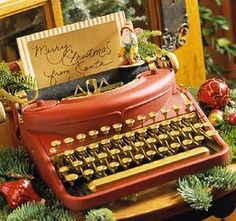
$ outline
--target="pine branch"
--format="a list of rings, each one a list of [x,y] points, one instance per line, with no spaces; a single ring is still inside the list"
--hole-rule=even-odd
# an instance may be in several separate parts
[[[68,210],[61,208],[55,208],[49,207],[43,204],[33,202],[29,202],[27,203],[22,205],[14,210],[13,211],[13,212],[8,215],[7,220],[8,221],[27,221],[32,220],[49,221],[53,220],[62,221],[74,221],[76,220]]]
[[[0,176],[6,179],[16,178],[25,177],[23,178],[33,179],[34,165],[31,159],[28,155],[23,148],[18,147],[16,148],[3,147],[1,148],[0,149]]]
[[[8,66],[5,62],[1,62],[0,65],[0,88],[2,88],[6,90],[8,92],[12,94],[14,94],[19,91],[22,90],[29,91],[33,90],[36,86],[36,84],[35,79],[31,76],[26,76],[20,73],[17,73],[11,72]]]
[[[102,208],[100,209],[93,209],[88,212],[85,218],[85,221],[114,221],[116,220],[114,215],[112,211],[110,209],[106,208]]]
[[[204,175],[202,181],[203,182],[208,186],[212,188],[222,189],[227,190],[232,190],[236,188],[236,172],[231,171],[225,167],[219,166],[217,166],[213,168],[204,172]]]
[[[1,206],[0,213],[0,220],[3,221],[7,221],[7,218],[11,211],[7,205],[6,207],[6,203],[2,208]]]
[[[207,211],[211,205],[212,200],[212,196],[208,189],[208,187],[201,182],[199,178],[195,175],[190,175],[185,177],[177,179],[177,190],[179,193],[183,198],[185,202],[189,203],[192,208],[200,210],[205,210]]]

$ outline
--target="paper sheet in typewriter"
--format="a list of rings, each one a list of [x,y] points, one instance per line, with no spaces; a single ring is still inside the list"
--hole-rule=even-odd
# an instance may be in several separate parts
[[[112,14],[60,27],[36,33],[18,38],[17,41],[20,55],[23,62],[25,72],[36,76],[38,88],[42,88],[86,76],[111,69],[117,67],[119,63],[117,55],[119,48],[119,31],[125,22],[125,17],[123,12],[119,12]]]

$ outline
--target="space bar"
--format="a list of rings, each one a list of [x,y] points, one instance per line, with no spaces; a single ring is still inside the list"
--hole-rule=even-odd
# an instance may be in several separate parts
[[[108,186],[112,185],[113,183],[121,181],[136,175],[141,175],[141,174],[149,172],[155,169],[176,164],[177,163],[186,162],[186,160],[194,160],[199,159],[210,154],[209,149],[205,147],[198,147],[191,150],[190,150],[177,154],[158,160],[139,166],[120,172],[104,177],[91,181],[88,185],[88,189],[89,187],[90,191],[95,192],[108,188]]]

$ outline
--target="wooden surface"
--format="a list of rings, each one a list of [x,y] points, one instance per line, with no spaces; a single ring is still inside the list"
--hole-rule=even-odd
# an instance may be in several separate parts
[[[0,147],[2,146],[6,147],[4,146],[13,146],[12,140],[11,138],[9,125],[7,122],[5,123],[0,124]]]
[[[193,211],[188,204],[184,202],[181,196],[177,193],[176,188],[175,181],[174,181],[161,185],[143,192],[139,193],[139,197],[137,202],[133,202],[121,200],[115,202],[111,204],[111,210],[115,213],[117,221],[156,221],[166,219],[170,219],[178,215]],[[218,191],[213,193],[215,201],[232,193],[224,191]],[[236,163],[228,167],[234,171],[236,171]],[[85,215],[81,214],[78,220],[84,220],[84,216]],[[236,191],[233,191],[234,195],[236,194]],[[187,220],[186,218],[182,220]]]
[[[47,28],[57,27],[63,25],[63,20],[61,8],[60,4],[60,0],[2,0],[4,1],[0,1],[0,19],[7,17],[35,8],[42,6],[43,6],[46,22]]]

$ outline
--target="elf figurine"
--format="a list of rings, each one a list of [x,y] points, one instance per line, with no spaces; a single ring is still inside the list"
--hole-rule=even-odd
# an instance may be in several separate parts
[[[127,21],[123,27],[122,27],[120,32],[121,36],[121,47],[118,56],[120,58],[122,66],[123,65],[132,65],[140,62],[140,56],[138,53],[138,40],[136,35],[134,31],[133,25],[131,21]]]

